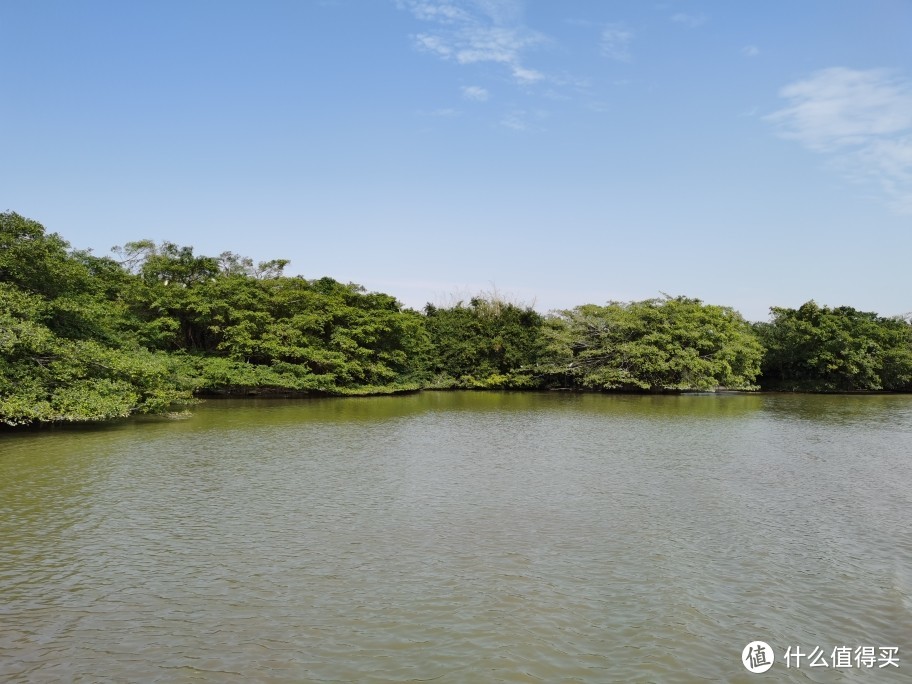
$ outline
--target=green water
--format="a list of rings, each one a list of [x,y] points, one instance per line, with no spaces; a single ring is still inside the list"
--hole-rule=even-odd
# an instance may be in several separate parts
[[[755,395],[615,396],[565,394],[425,393],[399,397],[281,401],[211,401],[196,407],[190,419],[140,419],[108,426],[0,435],[0,681],[247,682],[552,682],[827,681],[895,682],[912,680],[912,397]],[[899,666],[832,668],[831,650],[838,647],[898,647]],[[766,675],[752,675],[741,664],[741,648],[759,638],[776,650],[776,664]],[[788,647],[824,651],[830,668],[786,667],[783,656]]]

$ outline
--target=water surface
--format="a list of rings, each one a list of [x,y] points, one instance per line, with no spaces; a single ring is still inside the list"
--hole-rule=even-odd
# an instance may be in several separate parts
[[[778,651],[770,681],[910,681],[912,660],[912,397],[750,395],[662,396],[477,393],[426,393],[404,397],[206,402],[185,420],[143,419],[108,426],[0,435],[0,681],[453,682],[759,681],[739,663],[744,644],[761,638]],[[788,646],[829,651],[838,646],[898,646],[900,668],[786,668],[780,657]]]

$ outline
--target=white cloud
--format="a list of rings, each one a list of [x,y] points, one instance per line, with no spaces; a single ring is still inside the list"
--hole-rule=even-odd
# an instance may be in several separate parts
[[[467,64],[479,62],[495,62],[505,64],[515,69],[523,70],[519,59],[521,51],[540,42],[540,38],[534,33],[523,34],[523,32],[515,28],[473,26],[462,29],[456,39],[455,59],[460,63]]]
[[[517,0],[398,0],[397,6],[408,10],[418,19],[435,25],[433,29],[414,36],[416,46],[443,59],[463,64],[493,63],[503,65],[519,84],[529,84],[544,79],[544,74],[526,65],[524,58],[527,51],[546,42],[545,36],[526,27],[522,22],[522,3]]]
[[[478,8],[482,13],[498,24],[517,24],[521,22],[524,11],[524,4],[522,0],[472,0],[471,4]]]
[[[519,109],[508,112],[501,120],[501,125],[519,132],[542,131],[542,123],[549,118],[549,113],[545,110],[537,109],[531,112]]]
[[[482,102],[489,100],[489,92],[484,88],[477,86],[463,86],[461,89],[465,99]]]
[[[708,17],[706,15],[700,14],[676,13],[670,17],[671,21],[681,24],[689,28],[696,28],[703,25],[708,21]]]
[[[792,83],[781,89],[780,96],[789,101],[788,106],[765,117],[776,126],[780,136],[797,141],[812,151],[828,155],[836,167],[853,180],[877,185],[897,211],[912,213],[912,82],[884,69],[858,70],[838,67],[818,71],[806,79]]]
[[[890,135],[912,128],[912,84],[899,79],[887,70],[855,70],[844,68],[829,68],[817,72],[807,79],[790,84],[780,90],[780,96],[790,101],[791,105],[768,116],[778,127],[782,136],[798,140],[810,148],[819,151],[831,151],[843,147],[868,143],[880,136]]]
[[[609,24],[603,28],[601,36],[601,50],[602,54],[613,59],[624,62],[629,62],[631,58],[629,47],[633,37],[633,33],[622,24]]]
[[[760,51],[758,47],[754,45],[748,45],[742,48],[741,52],[744,56],[751,57],[755,57],[759,55]]]
[[[874,179],[888,198],[893,209],[899,213],[912,214],[912,134],[890,139],[883,139],[874,141],[859,150],[856,156],[861,163],[858,167],[852,165],[851,172],[861,172],[857,179],[863,182]]]
[[[521,83],[533,83],[544,78],[544,74],[536,70],[523,67],[515,64],[512,68],[512,74],[517,81]]]
[[[436,53],[443,58],[449,58],[453,53],[453,49],[446,43],[436,36],[425,34],[418,34],[415,38],[416,45],[420,48],[427,51]]]
[[[409,9],[418,19],[429,21],[435,21],[443,23],[453,23],[459,21],[465,20],[467,16],[464,11],[452,3],[448,2],[434,2],[415,0],[410,2],[398,1],[397,6],[401,9]]]
[[[501,120],[501,124],[506,127],[516,131],[524,132],[529,130],[529,125],[524,111],[514,111],[505,115]]]
[[[418,114],[422,116],[448,118],[461,116],[461,113],[459,110],[452,108],[439,108],[434,110],[424,111],[419,111]]]

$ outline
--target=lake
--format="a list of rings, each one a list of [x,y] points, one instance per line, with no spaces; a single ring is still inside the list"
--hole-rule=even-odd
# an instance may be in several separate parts
[[[0,680],[18,682],[418,682],[489,682],[760,681],[742,665],[742,648],[759,639],[776,651],[769,681],[911,681],[912,667],[912,396],[719,395],[639,396],[558,393],[427,392],[409,396],[306,400],[212,400],[195,407],[189,419],[136,419],[110,425],[0,434]],[[809,665],[815,648],[828,667]]]

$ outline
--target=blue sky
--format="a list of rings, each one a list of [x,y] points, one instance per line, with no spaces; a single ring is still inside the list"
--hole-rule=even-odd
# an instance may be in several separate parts
[[[380,0],[293,1],[159,0],[154,2],[5,0],[0,5],[0,208],[34,218],[78,247],[108,255],[110,247],[143,238],[175,241],[212,255],[228,250],[258,259],[290,258],[288,273],[358,282],[417,308],[494,290],[543,310],[679,293],[739,309],[750,320],[766,320],[769,306],[796,306],[809,299],[892,315],[912,312],[912,2],[905,0],[704,1]]]

